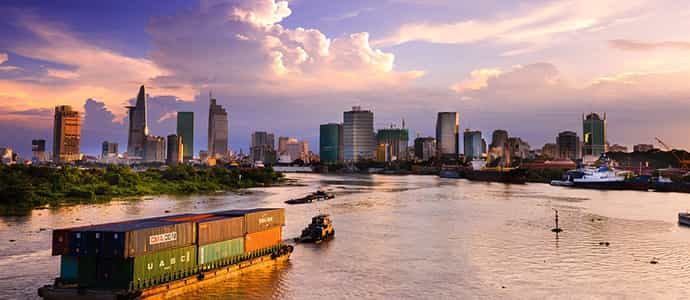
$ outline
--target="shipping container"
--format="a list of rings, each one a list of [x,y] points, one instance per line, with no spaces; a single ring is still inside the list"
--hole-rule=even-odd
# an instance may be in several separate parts
[[[266,230],[270,228],[277,227],[285,225],[285,210],[282,208],[256,208],[258,209],[234,210],[216,212],[215,215],[232,216],[244,216],[245,220],[245,233],[252,233]]]
[[[69,254],[75,256],[127,257],[136,257],[157,251],[192,245],[196,243],[196,227],[194,222],[176,222],[158,218],[92,226],[71,231],[69,241]]]
[[[193,275],[193,270],[196,264],[197,247],[191,246],[160,251],[145,255],[132,258],[108,258],[84,257],[88,259],[96,259],[95,272],[88,274],[80,273],[80,284],[86,283],[87,287],[100,288],[128,288],[132,285],[148,283],[150,284],[159,283],[181,278],[186,276]]]
[[[198,245],[198,259],[197,263],[200,265],[210,263],[244,254],[244,237],[234,239],[225,241],[223,241],[205,245]]]
[[[262,249],[271,247],[280,244],[282,240],[282,227],[274,227],[267,230],[252,233],[248,233],[245,237],[245,252],[247,253]]]
[[[216,217],[204,219],[197,222],[197,237],[198,235],[197,244],[200,246],[233,239],[244,236],[244,217],[226,216],[218,216]]]
[[[59,229],[53,230],[52,243],[52,255],[54,256],[67,254],[69,251],[69,243],[70,231],[73,229],[68,228],[66,229]]]
[[[60,278],[65,282],[72,282],[78,279],[79,270],[78,257],[72,256],[68,256],[64,255],[59,259],[61,260],[60,267]]]

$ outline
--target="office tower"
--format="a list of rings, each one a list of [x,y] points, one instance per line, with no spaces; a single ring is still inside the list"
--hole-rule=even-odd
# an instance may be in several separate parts
[[[183,160],[188,161],[193,159],[194,149],[194,112],[178,112],[177,117],[177,135],[182,139],[184,147],[183,148]]]
[[[144,153],[143,159],[147,162],[164,162],[166,153],[165,148],[166,150],[166,143],[165,138],[157,136],[152,136],[148,135],[145,137],[144,148]]]
[[[300,153],[302,161],[306,163],[310,163],[310,154],[309,156],[310,150],[309,145],[309,141],[305,140],[301,140],[299,143],[301,153]]]
[[[342,142],[343,138],[342,133],[342,124],[330,123],[320,125],[319,152],[321,162],[328,164],[333,164],[342,161]]]
[[[167,149],[166,164],[173,166],[175,166],[183,162],[184,154],[184,138],[177,135],[173,134],[167,136]]]
[[[250,151],[251,157],[254,162],[262,162],[265,164],[270,164],[275,163],[276,159],[275,145],[274,134],[260,131],[252,133]]]
[[[437,147],[435,138],[431,137],[419,137],[415,139],[415,144],[414,149],[415,155],[418,160],[427,161],[434,157],[435,157]]]
[[[464,148],[465,159],[469,161],[477,158],[481,158],[483,153],[482,146],[482,135],[481,131],[470,131],[470,129],[466,129],[463,136]]]
[[[542,148],[542,156],[543,156],[549,159],[553,159],[558,157],[559,156],[558,149],[558,145],[553,143],[546,143]]]
[[[437,116],[436,129],[436,139],[438,156],[443,159],[457,159],[459,154],[459,113],[455,112],[439,112]]]
[[[579,147],[580,149],[580,140],[576,133],[571,131],[559,132],[556,142],[558,149],[558,153],[557,158],[575,160],[580,158]]]
[[[344,161],[354,162],[369,159],[373,159],[376,151],[376,144],[373,126],[374,113],[370,111],[363,110],[358,106],[354,106],[351,111],[344,112],[343,117],[343,135],[344,157]]]
[[[292,161],[299,159],[301,159],[302,148],[299,142],[296,138],[287,138],[284,142],[284,150],[282,154],[288,156],[291,162]]]
[[[605,112],[602,119],[597,113],[591,113],[585,117],[583,114],[583,136],[584,142],[583,151],[583,155],[598,158],[603,153],[607,152],[607,138],[606,134],[607,130],[606,126],[606,116]]]
[[[491,149],[498,148],[502,148],[500,149],[506,148],[506,146],[508,142],[508,132],[505,130],[498,129],[500,130],[495,130],[492,135],[492,142],[490,146]]]
[[[119,147],[118,143],[106,141],[105,140],[102,144],[102,158],[116,157],[118,153]]]
[[[147,98],[144,86],[142,85],[137,96],[136,105],[134,106],[128,106],[129,122],[128,144],[127,151],[129,156],[138,157],[143,157],[146,137],[148,135],[147,118]]]
[[[506,161],[509,163],[512,159],[525,159],[529,157],[530,148],[531,148],[529,144],[518,137],[509,137],[507,145],[508,145],[507,150],[508,156]]]
[[[285,151],[286,153],[286,147],[288,142],[290,138],[282,136],[278,138],[278,146],[277,153],[280,155],[284,154]]]
[[[407,150],[409,142],[409,133],[408,129],[404,128],[390,128],[386,129],[382,129],[378,130],[377,135],[377,143],[379,146],[383,144],[388,146],[387,161],[402,160],[407,160]]]
[[[34,139],[36,140],[32,140],[32,161],[36,163],[44,162],[48,160],[48,159],[46,151],[46,141],[43,139]]]
[[[71,106],[65,105],[55,107],[53,139],[53,161],[56,163],[68,162],[75,161],[80,159],[80,135],[81,121],[79,113],[73,110]]]
[[[210,156],[220,158],[224,157],[227,153],[228,145],[228,114],[224,108],[216,103],[216,99],[212,98],[210,100],[209,112],[208,135],[208,152]]]

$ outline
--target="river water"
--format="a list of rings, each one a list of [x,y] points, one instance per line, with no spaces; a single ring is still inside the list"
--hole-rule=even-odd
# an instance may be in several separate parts
[[[37,299],[36,288],[52,282],[58,273],[59,258],[50,256],[51,229],[160,215],[166,212],[200,212],[234,208],[265,207],[285,207],[283,201],[309,193],[320,187],[335,191],[337,196],[331,201],[287,207],[287,225],[284,229],[285,238],[297,236],[313,215],[324,212],[333,214],[337,238],[321,245],[298,245],[287,263],[234,276],[225,282],[182,298],[220,299],[231,298],[258,299],[331,299],[350,298],[389,299],[410,298],[443,299],[506,298],[526,299],[563,298],[665,299],[688,298],[687,289],[690,285],[690,229],[677,226],[677,212],[690,209],[690,195],[629,191],[604,191],[576,190],[539,184],[509,185],[494,183],[479,183],[428,176],[327,176],[308,174],[288,176],[305,185],[254,189],[249,194],[179,197],[151,197],[134,200],[36,210],[26,217],[0,217],[0,299]],[[554,209],[559,210],[560,224],[564,231],[557,236],[549,230],[554,227]]]

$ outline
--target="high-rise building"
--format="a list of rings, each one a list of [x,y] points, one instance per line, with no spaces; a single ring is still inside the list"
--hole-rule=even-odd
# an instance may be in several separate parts
[[[437,151],[440,158],[445,159],[447,158],[452,159],[457,159],[459,154],[459,113],[455,112],[439,112],[437,116],[436,129],[436,135]]]
[[[343,134],[344,160],[354,162],[374,158],[375,152],[377,147],[375,137],[373,126],[374,115],[372,111],[363,110],[358,106],[354,106],[351,111],[344,112],[343,117]]]
[[[483,153],[482,135],[481,131],[470,131],[470,129],[466,129],[463,140],[464,142],[464,149],[465,159],[469,161],[473,159],[481,158]]]
[[[492,137],[492,142],[490,146],[491,149],[498,148],[506,148],[508,141],[508,132],[505,130],[498,129],[493,132]]]
[[[184,147],[183,148],[183,160],[188,161],[193,159],[194,151],[194,112],[177,112],[177,135],[182,139]]]
[[[144,147],[144,153],[143,160],[147,162],[164,162],[166,153],[166,143],[165,138],[158,136],[147,135],[145,138]]]
[[[553,143],[546,143],[542,148],[542,155],[547,158],[549,159],[553,159],[558,157],[558,145]]]
[[[389,144],[379,144],[376,149],[374,160],[381,162],[388,162],[392,160],[390,155],[391,151],[390,148],[391,148]]]
[[[15,162],[13,150],[11,147],[0,147],[0,163],[7,165],[14,164]]]
[[[275,145],[274,134],[260,131],[252,133],[251,142],[250,153],[252,160],[256,162],[260,161],[266,164],[270,164],[275,163],[276,159]]]
[[[595,113],[591,113],[585,117],[583,114],[583,141],[584,139],[583,155],[598,158],[603,153],[607,152],[607,135],[606,114],[601,117]]]
[[[102,158],[111,158],[117,156],[119,148],[119,147],[118,143],[106,141],[105,140],[102,144]]]
[[[223,157],[227,154],[228,144],[228,114],[224,108],[216,103],[216,99],[212,98],[210,100],[209,112],[208,135],[208,152],[210,156],[217,157]]]
[[[638,145],[634,145],[633,148],[634,152],[648,152],[654,150],[654,145],[650,144],[636,144]]]
[[[46,150],[46,141],[43,139],[34,139],[36,140],[32,140],[32,161],[36,163],[45,162],[49,159],[48,158]]]
[[[147,96],[145,93],[145,87],[142,85],[137,96],[136,105],[134,106],[128,106],[129,126],[127,151],[129,156],[138,157],[143,157],[146,138],[148,134],[147,119]]]
[[[284,141],[284,149],[281,155],[285,155],[290,158],[288,159],[291,161],[298,160],[296,159],[301,159],[302,153],[302,148],[299,142],[296,138],[292,137],[290,137],[285,140]]]
[[[431,137],[419,137],[415,139],[414,145],[415,143],[414,150],[415,156],[417,160],[427,161],[434,157],[435,157],[437,147],[435,138]]]
[[[53,139],[53,161],[56,163],[68,162],[75,161],[80,159],[80,137],[81,121],[79,112],[72,110],[72,106],[64,105],[55,107]]]
[[[558,149],[558,153],[557,158],[575,160],[580,158],[580,152],[579,150],[580,146],[580,142],[579,138],[575,132],[569,131],[565,131],[559,133],[556,140]]]
[[[310,163],[310,152],[309,141],[307,140],[302,140],[299,142],[301,154],[300,152],[300,154],[302,161],[306,163]]]
[[[330,123],[320,125],[320,134],[319,153],[321,162],[327,164],[331,164],[343,161],[342,152],[343,151],[342,144],[343,146],[342,124]]]
[[[289,137],[280,136],[278,139],[278,146],[277,153],[280,155],[284,154],[285,151],[286,153],[287,145],[287,144],[290,139]]]
[[[184,137],[173,134],[167,136],[167,151],[166,164],[173,166],[175,166],[183,162],[184,154]]]
[[[525,159],[529,157],[530,149],[530,145],[518,137],[510,137],[508,140],[508,147],[509,151],[505,151],[509,153],[508,157],[507,162],[511,162],[513,158],[514,159]]]
[[[409,142],[409,133],[408,129],[404,128],[389,128],[387,129],[382,129],[378,130],[377,135],[377,142],[379,146],[383,144],[389,145],[387,155],[388,161],[401,160],[407,160],[407,150]]]

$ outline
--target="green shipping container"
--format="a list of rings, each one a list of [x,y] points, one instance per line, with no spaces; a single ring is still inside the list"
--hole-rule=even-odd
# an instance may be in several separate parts
[[[133,281],[143,281],[160,278],[177,272],[181,272],[185,270],[190,269],[196,266],[197,247],[195,245],[186,247],[173,249],[165,251],[161,251],[135,258],[130,260],[133,265],[134,273],[132,277]]]
[[[78,279],[79,270],[78,257],[62,255],[61,257],[60,272],[60,278],[65,282],[72,282]]]
[[[234,239],[210,244],[202,246],[199,246],[198,257],[198,264],[201,265],[240,255],[244,254],[244,237]]]

